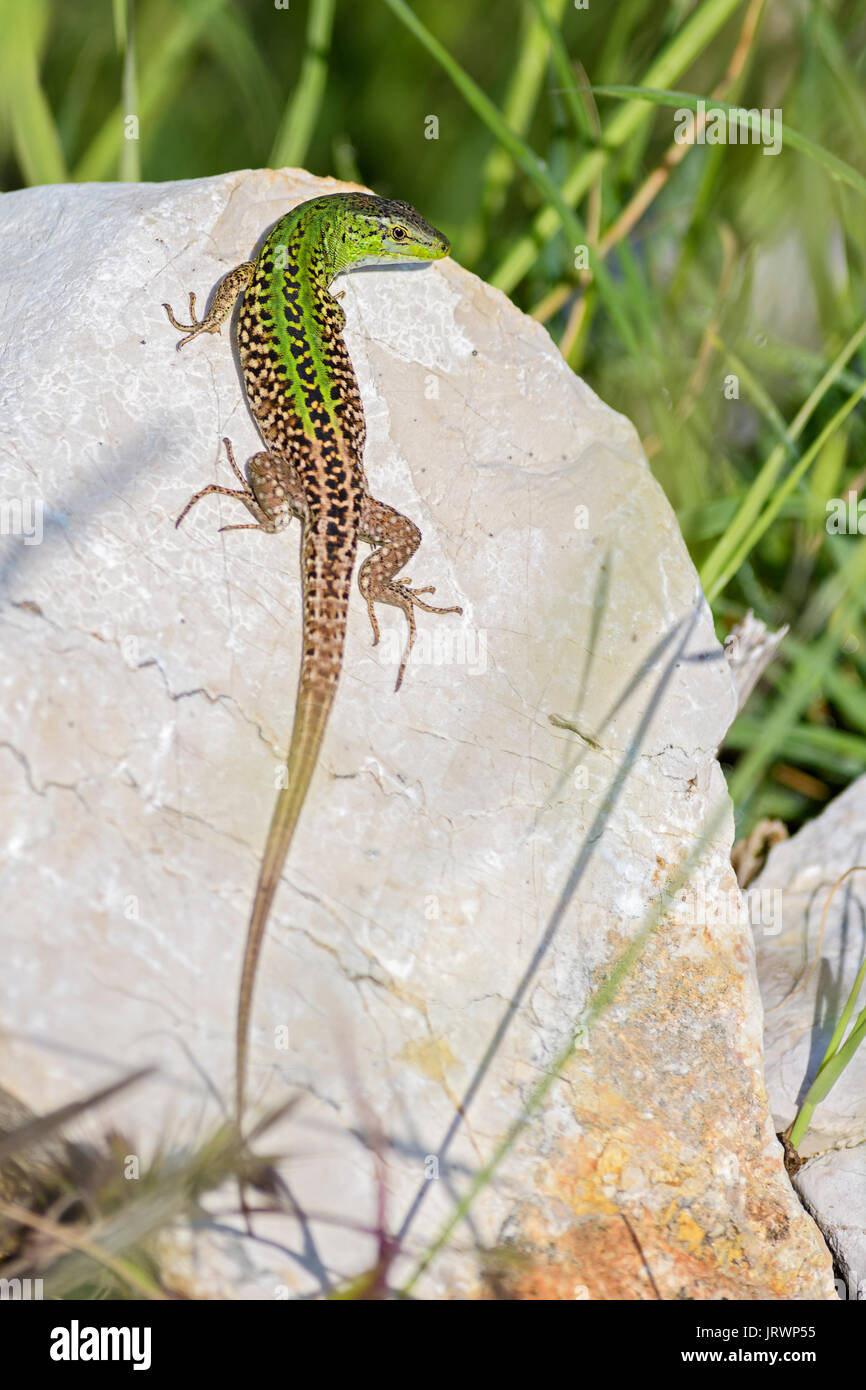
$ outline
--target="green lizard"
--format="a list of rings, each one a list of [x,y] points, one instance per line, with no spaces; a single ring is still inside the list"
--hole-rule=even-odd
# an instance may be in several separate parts
[[[256,970],[269,913],[320,749],[341,668],[351,579],[359,539],[375,547],[360,567],[359,580],[377,643],[379,632],[374,603],[398,606],[408,618],[409,635],[394,688],[399,689],[415,636],[414,606],[432,612],[462,612],[459,607],[437,608],[419,597],[433,588],[410,589],[408,579],[394,578],[420,546],[421,533],[412,521],[370,495],[364,469],[365,419],[356,378],[342,335],[346,315],[328,288],[336,276],[349,268],[390,259],[437,260],[449,254],[449,242],[408,204],[357,193],[319,196],[296,207],[276,223],[255,260],[242,263],[221,279],[205,317],[196,319],[194,293],[189,296],[191,324],[179,324],[168,304],[163,304],[172,326],[185,334],[177,349],[203,332],[218,332],[243,292],[236,334],[248,402],[266,448],[248,460],[249,482],[237,466],[229,439],[222,440],[240,489],[210,483],[193,496],[176,523],[203,497],[215,493],[239,498],[256,520],[222,529],[282,530],[297,516],[302,524],[303,650],[285,786],[279,793],[260,869],[249,925],[238,996],[235,1099],[238,1127],[243,1120],[249,1025]]]

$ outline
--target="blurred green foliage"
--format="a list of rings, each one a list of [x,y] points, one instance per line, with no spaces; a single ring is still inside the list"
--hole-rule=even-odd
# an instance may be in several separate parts
[[[866,5],[863,0],[626,0],[578,7],[570,0],[386,0],[275,0],[76,0],[0,0],[0,179],[4,188],[71,178],[173,180],[291,161],[413,202],[451,237],[455,256],[543,320],[569,361],[605,400],[634,420],[704,580],[721,636],[750,606],[771,627],[789,622],[793,633],[732,732],[725,758],[738,767],[732,784],[742,829],[769,814],[795,825],[866,768],[864,539],[826,530],[826,500],[863,490],[866,426],[857,391],[866,375],[862,335],[866,238]],[[610,85],[673,89],[752,108],[780,109],[791,138],[773,158],[756,145],[675,145],[675,107],[590,90]],[[590,247],[589,270],[575,268],[574,246]],[[124,140],[124,118],[138,116],[138,140]]]

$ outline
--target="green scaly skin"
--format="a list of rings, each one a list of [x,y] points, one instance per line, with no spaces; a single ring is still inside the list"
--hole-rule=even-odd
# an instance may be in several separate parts
[[[413,589],[395,577],[420,545],[420,530],[407,518],[369,495],[364,468],[365,420],[357,382],[342,335],[346,316],[328,287],[339,273],[363,263],[388,259],[437,260],[449,254],[449,242],[409,205],[359,193],[320,196],[296,207],[274,226],[255,261],[245,262],[222,278],[205,318],[196,320],[194,295],[190,294],[190,325],[180,324],[165,304],[172,325],[186,334],[177,348],[203,332],[218,332],[241,292],[245,292],[237,324],[237,340],[248,401],[266,448],[248,461],[249,482],[237,466],[228,440],[224,441],[240,489],[211,484],[195,494],[177,521],[206,494],[220,493],[240,498],[256,520],[239,529],[283,530],[295,515],[302,522],[303,652],[285,788],[280,791],[268,835],[249,924],[238,1001],[236,1044],[236,1109],[238,1126],[243,1120],[249,1025],[256,970],[269,913],[318,756],[341,669],[351,578],[359,539],[375,547],[359,569],[359,586],[366,601],[376,643],[379,633],[373,605],[381,601],[404,610],[409,624],[409,638],[395,685],[399,689],[415,633],[414,609],[461,613],[461,608],[436,608],[418,597],[432,588]]]

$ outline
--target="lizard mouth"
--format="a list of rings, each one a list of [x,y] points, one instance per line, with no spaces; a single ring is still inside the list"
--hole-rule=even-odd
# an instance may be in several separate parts
[[[387,259],[392,260],[437,260],[448,256],[451,250],[450,243],[444,235],[431,228],[431,237],[423,241],[419,240],[402,248],[398,243],[388,248]]]

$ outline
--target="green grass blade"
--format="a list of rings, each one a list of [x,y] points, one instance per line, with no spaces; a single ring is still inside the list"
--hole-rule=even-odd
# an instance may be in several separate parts
[[[228,0],[188,0],[171,25],[162,46],[149,57],[142,70],[139,85],[139,109],[141,126],[146,129],[148,122],[156,123],[158,110],[168,101],[180,78],[183,68],[210,25],[216,13],[226,4]],[[118,103],[106,119],[73,171],[74,180],[84,182],[113,178],[124,136],[123,123],[124,113],[122,103]]]
[[[866,975],[866,961],[863,961],[850,991],[841,1015],[827,1048],[826,1053],[816,1077],[820,1076],[832,1058],[837,1055]],[[855,1025],[855,1030],[861,1026],[866,1014],[865,1010]]]
[[[841,671],[834,668],[827,672],[825,683],[825,692],[829,700],[839,707],[845,717],[846,723],[858,728],[866,735],[866,691],[858,679],[846,677]],[[866,763],[866,740],[847,730],[824,725],[810,725],[804,727],[804,732],[811,732],[815,737],[816,743],[831,749],[837,749],[839,753],[854,752]],[[789,633],[785,638],[784,651],[791,657],[806,656],[808,645]],[[777,668],[772,664],[764,677],[772,682]]]
[[[766,459],[745,498],[736,517],[708,557],[701,570],[701,582],[708,599],[716,597],[723,587],[722,576],[730,577],[732,557],[740,550],[743,539],[750,531],[772,491],[785,460],[786,448],[778,444]],[[866,336],[866,320],[844,346],[798,412],[787,432],[789,440],[796,441],[815,409]]]
[[[19,0],[0,0],[0,99],[11,129],[14,152],[25,181],[31,186],[68,181],[68,171],[57,127],[41,83],[39,53],[46,14],[43,2],[22,5]]]
[[[815,1108],[827,1095],[866,1038],[866,1010],[862,1010],[854,1029],[845,1044],[833,1054],[827,1054],[813,1082],[808,1091],[790,1132],[790,1142],[796,1150],[802,1141]],[[855,981],[855,988],[858,993],[866,963]],[[853,1002],[849,995],[849,1003]]]
[[[472,109],[550,205],[567,234],[571,244],[580,244],[584,241],[581,223],[533,150],[507,123],[499,110],[486,94],[418,18],[403,0],[384,0],[393,13],[404,23],[446,73]]]
[[[814,460],[866,394],[866,378],[848,398],[831,419],[775,492],[762,513],[757,517],[732,553],[728,562],[708,591],[707,596],[710,601],[723,589],[767,530],[784,504]]]
[[[646,71],[643,86],[665,88],[703,54],[710,43],[743,0],[705,0]],[[596,180],[613,150],[624,144],[649,116],[649,106],[641,101],[631,100],[612,117],[604,132],[603,149],[591,151],[581,157],[563,185],[561,194],[569,206],[575,206]],[[557,231],[558,218],[548,207],[536,216],[530,232],[519,239],[490,277],[490,283],[509,294],[535,263],[541,249]]]
[[[533,14],[519,51],[503,106],[503,119],[518,134],[524,136],[536,105],[546,66],[549,42],[542,17]],[[506,189],[515,168],[514,160],[503,146],[497,142],[486,159],[481,176],[482,187],[481,210],[485,219],[498,212],[503,203]],[[552,24],[559,25],[565,5],[565,0],[535,0],[536,5]]]
[[[551,206],[554,215],[562,225],[571,246],[587,245],[586,236],[581,220],[564,199],[558,187],[530,146],[508,126],[498,108],[413,13],[404,0],[383,0],[417,38],[445,71],[471,107]],[[638,343],[625,310],[622,296],[602,260],[589,250],[590,268],[613,321],[627,350],[637,353]]]
[[[226,78],[236,89],[250,147],[254,150],[270,148],[283,105],[281,93],[270,67],[258,45],[248,16],[239,10],[224,8],[216,13],[206,32],[206,42]]]
[[[858,79],[856,67],[857,56],[852,52],[851,57],[855,62],[849,62],[839,35],[835,32],[831,18],[816,6],[809,15],[809,39],[814,43],[816,51],[821,54],[832,75],[833,84],[838,94],[838,101],[855,130],[861,146],[866,145],[866,99],[863,88],[862,78]]]
[[[712,334],[711,339],[714,344],[723,354],[726,361],[743,384],[747,394],[767,422],[780,443],[793,459],[797,452],[794,442],[789,436],[787,424],[768,392],[745,361],[724,343],[716,334]]]
[[[823,632],[807,650],[807,655],[795,661],[789,686],[766,714],[757,735],[729,779],[729,792],[739,809],[754,790],[770,762],[777,756],[787,737],[814,696],[821,688],[854,619],[866,601],[866,542],[860,541],[852,549],[840,575],[848,595],[833,613]]]
[[[304,56],[296,89],[287,107],[269,158],[271,168],[301,167],[305,159],[320,111],[326,83],[336,0],[311,0],[308,18]]]
[[[116,46],[118,53],[124,52],[127,41],[127,8],[128,0],[112,0],[112,15]]]
[[[759,114],[750,115],[747,110],[713,98],[705,98],[689,93],[630,86],[592,86],[594,94],[625,98],[639,98],[653,105],[685,108],[695,112],[702,101],[708,110],[717,108],[738,117],[737,127],[761,134],[761,119]],[[783,149],[785,144],[805,154],[821,166],[833,178],[847,184],[866,197],[866,178],[850,165],[796,130],[779,121],[773,123],[776,131],[781,133]]]
[[[119,165],[119,180],[137,183],[141,178],[140,147],[138,136],[138,100],[133,0],[127,0],[127,14],[124,29],[124,62],[122,84],[122,100],[125,124],[133,118],[135,126],[134,139],[127,133],[121,145]]]
[[[866,738],[850,731],[829,726],[793,723],[786,732],[784,739],[773,751],[773,758],[780,758],[798,765],[806,765],[836,781],[856,777],[866,768]],[[746,751],[760,739],[765,721],[761,717],[740,715],[726,736],[724,748],[729,751]],[[802,670],[809,666],[811,648],[802,643],[791,646],[791,653],[802,656]],[[824,677],[824,688],[830,693],[829,679],[831,672],[827,670]]]
[[[575,135],[579,141],[591,142],[593,138],[588,115],[574,83],[574,74],[568,52],[558,24],[548,12],[542,0],[532,0],[549,42],[551,59],[559,81],[562,85],[558,90],[563,97],[571,119]]]
[[[804,509],[804,519],[808,527],[814,531],[825,531],[827,517],[826,500],[839,497],[842,489],[849,444],[849,431],[841,431],[838,435],[827,442],[810,473]]]

